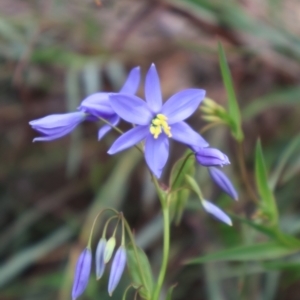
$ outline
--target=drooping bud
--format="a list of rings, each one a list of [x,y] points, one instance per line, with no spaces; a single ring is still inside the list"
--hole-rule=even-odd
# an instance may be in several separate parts
[[[97,280],[101,278],[104,272],[105,266],[104,258],[104,254],[105,248],[107,243],[105,238],[101,238],[97,246],[95,259],[96,263],[96,276]]]
[[[202,204],[204,208],[207,212],[211,214],[221,221],[231,226],[232,226],[232,222],[228,215],[222,211],[222,210],[212,203],[208,201],[204,200],[202,200]]]
[[[105,246],[104,253],[104,263],[107,264],[111,258],[114,250],[115,249],[116,241],[116,240],[114,236],[110,238],[107,242]]]
[[[120,280],[126,265],[126,251],[124,247],[120,246],[115,255],[113,260],[110,274],[109,278],[108,291],[110,297],[117,286]]]
[[[80,255],[76,265],[75,273],[72,291],[72,299],[74,300],[78,298],[84,291],[86,288],[88,284],[91,269],[92,257],[91,250],[87,247]]]
[[[210,167],[209,169],[208,167],[209,173],[214,182],[226,193],[235,200],[238,200],[238,196],[237,191],[236,191],[228,177],[222,171],[217,168],[213,167]]]
[[[195,154],[198,163],[202,165],[207,167],[214,166],[221,166],[225,165],[230,164],[228,157],[223,153],[217,149],[213,148],[200,148]]]

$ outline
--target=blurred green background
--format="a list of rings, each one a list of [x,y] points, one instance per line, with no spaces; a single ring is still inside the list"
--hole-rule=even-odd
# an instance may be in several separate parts
[[[299,136],[300,96],[300,2],[295,0],[105,0],[96,3],[91,0],[0,0],[0,270],[0,300],[29,299],[69,299],[74,267],[79,253],[85,247],[92,221],[101,207],[110,206],[123,211],[136,235],[137,242],[148,254],[155,274],[160,267],[162,225],[158,202],[142,158],[135,148],[110,158],[105,152],[117,135],[113,132],[101,142],[97,142],[97,123],[86,123],[76,129],[71,135],[49,143],[31,143],[38,134],[29,128],[28,121],[50,114],[74,111],[84,97],[97,91],[116,91],[122,86],[127,73],[132,67],[140,65],[144,75],[152,61],[156,64],[160,75],[164,99],[183,88],[196,87],[206,89],[207,96],[226,106],[226,95],[218,63],[217,42],[221,41],[226,52],[242,114],[245,142],[244,147],[248,174],[253,179],[254,148],[257,138],[261,138],[264,153],[279,208],[281,226],[285,232],[298,236],[300,232],[299,180],[300,176]],[[208,216],[191,199],[179,225],[172,225],[171,255],[166,286],[178,283],[172,298],[193,300],[252,299],[264,300],[279,299],[293,300],[300,298],[300,264],[294,263],[280,269],[268,267],[259,261],[239,264],[222,262],[191,266],[183,266],[182,262],[186,259],[237,245],[258,242],[264,239],[237,221],[229,228]],[[255,215],[256,209],[243,189],[236,159],[235,142],[225,128],[218,127],[207,131],[204,135],[211,145],[228,154],[232,164],[224,169],[231,177],[241,195],[237,204],[219,192],[210,181],[204,168],[198,168],[197,175],[206,197],[220,204],[226,211],[251,218]],[[93,274],[88,289],[81,299],[107,299],[107,275],[97,283]],[[162,181],[166,183],[173,163],[184,151],[184,146],[174,144]],[[126,272],[112,299],[120,299],[129,279]],[[196,130],[205,125],[199,110],[189,121]],[[103,228],[99,222],[94,240],[94,248]],[[142,85],[138,95],[143,95]]]

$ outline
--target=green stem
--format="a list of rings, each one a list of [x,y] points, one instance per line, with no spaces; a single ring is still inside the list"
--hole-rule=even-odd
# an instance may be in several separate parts
[[[152,298],[152,300],[158,300],[159,298],[160,293],[164,280],[168,263],[169,254],[170,242],[170,227],[169,212],[169,208],[167,204],[167,201],[164,201],[164,204],[162,201],[162,208],[164,224],[163,248],[163,256],[162,263],[158,279]]]
[[[175,185],[175,184],[177,181],[183,169],[189,158],[193,155],[194,155],[194,152],[192,152],[188,154],[185,158],[179,170],[175,179],[172,184],[171,189],[172,190]]]

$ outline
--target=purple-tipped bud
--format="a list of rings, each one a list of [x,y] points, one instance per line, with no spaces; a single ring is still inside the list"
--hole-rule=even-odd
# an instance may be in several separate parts
[[[110,297],[117,286],[123,273],[126,263],[126,251],[124,247],[120,246],[115,255],[113,260],[109,279],[108,290]]]
[[[219,208],[215,205],[208,201],[204,200],[203,199],[202,204],[203,206],[206,211],[214,216],[221,221],[231,226],[232,224],[232,222],[228,215],[225,213]]]
[[[101,238],[97,246],[96,253],[95,262],[96,260],[96,274],[97,280],[101,278],[104,272],[105,268],[104,256],[104,252],[106,245],[106,240],[105,238]]]
[[[238,200],[238,196],[237,192],[233,186],[227,175],[217,168],[211,167],[209,169],[208,167],[209,173],[214,182],[226,193],[235,200]]]
[[[228,157],[223,153],[217,149],[213,148],[200,148],[195,154],[197,160],[199,164],[200,164],[207,167],[214,166],[221,166],[225,165],[230,164]]]
[[[78,298],[84,291],[86,288],[88,284],[91,269],[92,257],[91,250],[87,248],[81,253],[77,262],[76,267],[73,285],[72,292],[72,299],[74,300]]]
[[[38,137],[33,140],[33,142],[38,141],[49,141],[54,140],[66,135],[72,131],[77,125],[85,120],[87,116],[84,112],[73,112],[71,113],[59,114],[55,114],[51,115],[29,122],[30,126],[35,130],[41,133],[43,137]]]

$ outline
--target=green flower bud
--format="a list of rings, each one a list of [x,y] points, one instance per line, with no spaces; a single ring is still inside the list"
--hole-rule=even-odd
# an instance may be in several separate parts
[[[111,258],[115,248],[116,244],[116,240],[114,236],[112,237],[107,241],[104,252],[104,263],[107,264]]]

